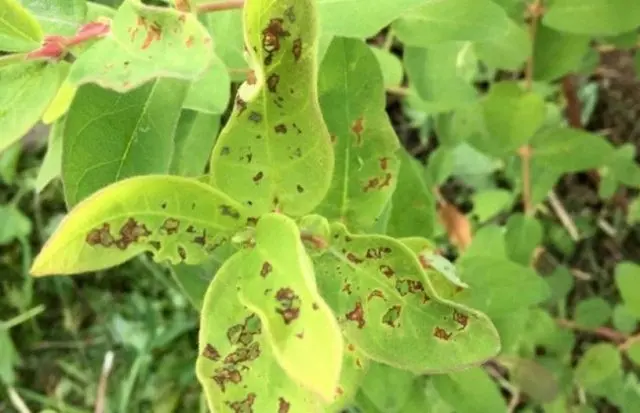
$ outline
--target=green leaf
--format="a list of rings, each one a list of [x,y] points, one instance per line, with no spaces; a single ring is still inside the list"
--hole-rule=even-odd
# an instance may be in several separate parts
[[[222,61],[218,57],[214,57],[212,66],[201,78],[193,82],[190,88],[184,103],[184,108],[211,114],[223,114],[226,110],[229,102],[231,85],[228,70]]]
[[[533,71],[534,79],[541,81],[552,81],[565,75],[570,72],[575,71],[579,68],[589,49],[590,39],[588,36],[578,35],[555,30],[542,24],[538,24],[536,32],[536,38],[534,43],[533,60]]]
[[[401,60],[394,54],[386,50],[376,47],[370,46],[370,48],[377,60],[382,74],[385,88],[396,87],[401,86],[403,78],[403,69]]]
[[[62,83],[42,116],[42,122],[46,124],[52,124],[58,120],[67,113],[76,94],[78,88],[70,83],[65,79]]]
[[[503,227],[493,224],[481,226],[474,235],[470,246],[465,250],[461,259],[465,259],[474,256],[488,256],[496,258],[505,259],[507,258],[506,246]]]
[[[127,0],[118,10],[111,25],[111,34],[93,45],[78,57],[69,74],[69,82],[78,85],[92,83],[120,92],[131,90],[157,77],[194,80],[203,75],[211,63],[214,55],[209,34],[193,14],[180,12],[173,9],[143,5],[139,0]]]
[[[38,20],[44,32],[48,35],[60,35],[69,36],[75,33],[85,19],[88,9],[86,0],[21,0],[21,2]]]
[[[363,0],[317,0],[322,32],[340,36],[360,38],[365,38],[373,36],[384,27],[405,13],[412,12],[418,6],[424,3],[424,0],[378,0],[374,2]]]
[[[90,1],[86,1],[87,5],[87,13],[85,18],[85,22],[89,22],[97,20],[102,17],[106,17],[112,19],[115,14],[116,14],[116,10],[113,8],[103,4]]]
[[[38,121],[55,95],[60,81],[60,66],[52,65],[39,62],[10,65],[0,68],[0,113],[0,129],[3,133],[0,137],[0,152],[24,136]]]
[[[97,192],[76,206],[58,227],[35,260],[31,269],[32,275],[73,274],[98,270],[115,266],[145,251],[153,252],[155,260],[159,262],[167,260],[171,263],[197,264],[203,261],[234,232],[245,227],[247,218],[241,205],[215,189],[191,179],[161,175],[151,175],[127,179],[111,185]]]
[[[518,358],[510,358],[506,359],[510,374],[510,379],[518,388],[531,397],[538,403],[548,403],[553,401],[557,396],[559,392],[559,384],[552,372],[536,361],[517,357]]]
[[[200,18],[205,25],[214,40],[214,51],[220,57],[227,67],[231,75],[232,81],[243,81],[246,77],[247,62],[243,53],[244,45],[242,14],[242,10],[228,10],[222,13],[210,13],[204,14]]]
[[[246,254],[238,253],[225,262],[208,288],[202,305],[199,339],[199,354],[196,364],[196,373],[205,393],[210,411],[263,412],[273,411],[277,408],[282,412],[294,413],[321,412],[320,405],[316,397],[292,379],[280,366],[273,347],[267,336],[272,333],[263,325],[260,317],[240,302],[238,298],[238,274],[244,270],[243,260]]]
[[[508,255],[511,260],[525,266],[529,266],[532,262],[533,254],[536,248],[542,243],[543,235],[543,229],[539,221],[533,218],[528,217],[522,214],[514,214],[509,217],[506,228],[505,239]]]
[[[593,329],[601,326],[607,323],[611,317],[612,313],[612,309],[608,302],[602,298],[597,297],[582,300],[578,303],[575,309],[574,319],[578,325]]]
[[[545,13],[542,23],[557,30],[578,34],[597,35],[617,35],[631,30],[640,26],[640,5],[634,0],[554,0]]]
[[[624,304],[616,304],[613,310],[613,325],[615,329],[621,332],[626,334],[630,334],[634,332],[640,318],[633,315]]]
[[[436,44],[454,41],[482,41],[501,37],[505,35],[509,29],[509,20],[503,9],[489,0],[449,0],[445,1],[428,1],[418,8],[414,9],[393,23],[392,28],[397,37],[408,46],[427,47]]]
[[[317,39],[315,2],[311,0],[281,1],[276,4],[265,0],[253,0],[244,6],[245,37],[254,74],[240,87],[230,119],[221,133],[214,149],[211,163],[212,183],[236,199],[249,205],[258,214],[277,208],[287,214],[297,216],[306,214],[319,204],[329,189],[333,168],[334,159],[330,136],[324,123],[318,102],[316,81],[317,73],[316,53]]]
[[[633,225],[640,222],[640,197],[637,197],[633,200],[632,200],[629,206],[628,214],[627,218],[627,222],[629,225]]]
[[[52,125],[49,133],[47,151],[38,172],[35,184],[35,189],[36,193],[40,193],[50,182],[60,176],[61,169],[62,149],[62,133],[64,126],[64,118],[63,118]]]
[[[239,295],[240,301],[252,311],[259,315],[276,359],[290,377],[326,401],[331,401],[338,385],[343,355],[343,345],[340,329],[330,309],[317,292],[313,265],[300,239],[300,233],[294,221],[282,214],[270,213],[261,216],[256,227],[255,248],[239,252],[237,260],[241,264],[234,271],[241,280]]]
[[[462,279],[469,284],[470,288],[460,292],[454,297],[455,301],[487,313],[490,316],[503,315],[521,308],[526,308],[545,301],[550,293],[547,285],[544,281],[534,270],[505,259],[488,256],[465,256],[459,263],[458,268]]]
[[[626,353],[630,360],[638,366],[640,366],[640,341],[635,341],[627,348]]]
[[[579,360],[574,372],[576,382],[588,391],[592,390],[601,385],[608,379],[621,372],[622,366],[622,362],[619,350],[613,345],[606,343],[600,343],[589,347],[580,360]]]
[[[12,340],[8,330],[0,327],[0,346],[3,350],[0,354],[0,382],[7,386],[13,385],[15,381],[14,367],[18,366],[20,360],[19,355]]]
[[[477,218],[479,223],[486,222],[507,209],[513,201],[513,197],[510,192],[502,189],[488,189],[475,193],[472,198],[473,206],[472,214]]]
[[[615,282],[625,305],[632,314],[640,319],[640,266],[629,262],[622,262],[617,265],[615,271]]]
[[[551,292],[551,296],[548,302],[555,303],[561,300],[564,300],[573,289],[575,282],[574,277],[570,272],[568,268],[564,266],[558,266],[549,276],[545,277],[545,280],[548,284]]]
[[[440,396],[450,405],[455,409],[456,413],[470,413],[503,412],[507,411],[507,407],[503,398],[497,385],[481,367],[475,367],[460,372],[443,375],[432,376],[432,378],[435,388]]]
[[[20,238],[26,237],[32,232],[32,224],[30,219],[14,206],[8,205],[0,205],[0,245],[7,245]]]
[[[436,202],[428,183],[425,178],[426,172],[423,165],[403,149],[400,153],[401,164],[396,187],[392,197],[391,209],[387,224],[387,234],[396,237],[422,236],[428,238],[433,234],[435,226],[436,216],[435,206]]]
[[[336,37],[326,54],[320,70],[319,79],[320,102],[324,119],[334,142],[335,162],[333,177],[330,189],[316,212],[330,219],[339,220],[354,229],[370,227],[382,212],[391,197],[396,186],[400,165],[396,154],[400,145],[385,111],[385,96],[382,76],[374,56],[364,41]]]
[[[332,226],[332,241],[328,252],[314,259],[320,291],[337,316],[347,339],[368,357],[373,360],[418,373],[443,371],[479,363],[496,354],[499,348],[499,341],[494,326],[483,314],[438,298],[428,277],[414,253],[400,242],[386,236],[348,234],[343,225],[337,223]],[[429,268],[428,273],[436,272]]]
[[[443,145],[437,147],[431,154],[427,161],[426,170],[429,182],[436,186],[443,185],[453,172],[454,161],[453,152],[449,147]]]
[[[38,48],[43,37],[42,29],[35,18],[16,0],[0,0],[0,51],[13,52],[20,52],[33,50]]]
[[[468,285],[461,280],[458,275],[455,266],[448,260],[437,253],[433,243],[423,238],[417,237],[399,239],[403,244],[412,250],[417,257],[422,267],[433,270],[429,274],[432,285],[433,284],[435,291],[439,291],[439,284],[445,282],[450,285],[463,288],[468,288]]]
[[[450,43],[432,47],[428,49],[415,47],[405,47],[403,56],[405,67],[409,80],[427,109],[434,112],[443,112],[467,105],[476,99],[477,93],[470,81],[465,79],[459,69],[459,55],[464,52],[459,45],[454,43]]]
[[[499,157],[511,153],[528,141],[542,125],[546,116],[546,111],[544,99],[534,92],[523,91],[517,83],[505,81],[493,84],[488,94],[481,104],[488,135],[478,135],[479,139],[475,139],[469,142],[484,152]]]
[[[64,131],[62,173],[67,204],[72,206],[99,189],[118,180],[137,175],[168,173],[174,149],[174,134],[188,85],[183,81],[164,79],[150,83],[125,94],[121,94],[92,85],[85,85],[79,89],[68,113]]]
[[[175,135],[175,148],[171,164],[170,173],[177,175],[197,177],[203,175],[220,126],[220,116],[187,110],[183,110],[179,119]]]
[[[360,390],[368,399],[373,404],[382,412],[389,413],[395,413],[404,412],[403,408],[411,394],[416,376],[411,372],[397,369],[387,365],[379,363],[371,363],[361,384]]]
[[[531,53],[531,43],[529,35],[527,31],[512,20],[509,20],[506,33],[502,36],[474,43],[473,47],[479,59],[491,67],[508,70],[515,70],[519,69]]]

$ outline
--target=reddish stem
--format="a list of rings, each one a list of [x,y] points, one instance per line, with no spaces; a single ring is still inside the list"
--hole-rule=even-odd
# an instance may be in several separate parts
[[[222,1],[217,1],[210,3],[201,4],[197,6],[197,13],[205,13],[236,9],[241,9],[244,5],[244,0],[226,0]]]
[[[54,35],[46,36],[41,47],[27,54],[26,60],[51,59],[57,60],[65,56],[69,48],[91,40],[100,38],[106,36],[110,31],[110,27],[107,23],[97,22],[91,22],[82,26],[75,35],[67,37]]]

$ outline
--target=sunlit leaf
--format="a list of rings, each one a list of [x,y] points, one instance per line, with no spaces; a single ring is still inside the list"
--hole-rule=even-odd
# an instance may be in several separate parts
[[[230,80],[228,70],[219,57],[214,57],[212,66],[207,71],[201,78],[193,82],[185,99],[184,108],[211,114],[223,114],[228,106],[230,95]]]
[[[629,311],[637,317],[640,318],[640,266],[630,262],[622,262],[616,266],[615,275],[615,283],[625,304]]]
[[[361,384],[360,390],[381,412],[390,413],[398,413],[403,412],[403,408],[411,394],[413,387],[412,385],[416,377],[413,373],[405,370],[400,370],[381,363],[371,363]]]
[[[178,175],[195,177],[203,175],[220,126],[220,116],[216,115],[188,110],[183,110],[180,116],[175,135],[175,147],[170,169],[170,173]]]
[[[640,7],[636,0],[554,0],[544,15],[543,23],[557,30],[571,33],[597,35],[615,35],[629,31],[640,26]]]
[[[511,70],[515,70],[521,67],[531,53],[531,43],[529,35],[526,29],[520,26],[512,20],[509,20],[507,30],[504,35],[487,40],[474,43],[474,48],[479,59],[489,65],[490,67]]]
[[[209,34],[194,15],[167,8],[143,5],[139,0],[128,0],[120,6],[114,17],[109,35],[92,46],[78,57],[69,74],[69,81],[74,84],[96,83],[102,87],[121,92],[128,91],[156,77],[164,77],[193,80],[199,78],[211,64],[213,57],[213,51]]]
[[[622,368],[622,361],[620,353],[614,345],[607,343],[601,343],[590,346],[579,361],[575,369],[575,376],[576,382],[588,390],[591,390],[602,384],[608,379],[620,372]]]
[[[64,119],[52,124],[48,139],[47,151],[41,165],[36,179],[35,186],[36,193],[40,193],[51,181],[59,177],[61,170],[62,146],[62,133],[64,126]]]
[[[589,36],[573,34],[561,31],[557,31],[540,23],[536,31],[536,39],[534,44],[533,65],[533,75],[536,80],[545,81],[552,81],[572,71],[576,71],[587,53],[589,48],[590,38]]]
[[[84,85],[78,90],[67,116],[64,132],[63,147],[62,174],[67,204],[72,206],[92,193],[109,184],[128,177],[147,174],[168,173],[174,149],[174,136],[182,104],[189,84],[178,80],[164,79],[152,82],[125,94],[121,94],[92,85]]]
[[[37,48],[43,37],[43,32],[41,27],[35,18],[22,6],[18,0],[0,0],[0,51],[13,52],[29,51]]]
[[[435,296],[433,288],[418,260],[411,250],[398,241],[385,236],[348,234],[342,224],[334,224],[331,246],[328,252],[314,260],[319,288],[336,315],[348,340],[371,359],[415,372],[434,372],[479,363],[494,355],[500,348],[495,329],[486,316],[473,310],[441,301]]]
[[[383,78],[385,88],[394,87],[400,87],[403,79],[403,68],[401,60],[396,55],[389,51],[376,47],[369,47],[378,61]]]
[[[242,81],[246,78],[247,62],[243,53],[244,47],[244,43],[242,17],[242,10],[229,10],[222,13],[208,13],[201,16],[200,18],[209,31],[214,40],[214,48],[215,52],[222,60],[230,72],[231,79],[235,81]]]
[[[243,7],[245,38],[253,72],[239,90],[231,117],[219,137],[213,152],[211,165],[212,183],[236,199],[250,206],[258,214],[275,208],[291,215],[302,215],[311,211],[324,197],[330,185],[333,166],[333,151],[329,134],[323,121],[318,102],[316,79],[317,75],[316,50],[317,38],[315,2],[311,0],[269,2],[265,0],[251,0]]]
[[[459,413],[502,412],[507,411],[507,406],[501,394],[498,386],[483,369],[479,367],[469,369],[451,374],[433,376],[434,386],[440,396]]]
[[[209,186],[190,179],[160,175],[151,175],[123,180],[97,192],[76,206],[59,226],[40,252],[31,269],[32,275],[73,274],[97,270],[115,266],[145,251],[153,252],[157,261],[168,261],[173,264],[181,263],[196,264],[203,261],[235,232],[247,226],[247,218],[241,205]]]
[[[508,256],[514,261],[522,265],[527,266],[531,264],[534,251],[542,242],[543,236],[543,228],[539,221],[521,214],[514,214],[509,217],[506,229],[505,238]]]
[[[21,2],[38,20],[44,32],[48,35],[63,35],[68,36],[74,34],[84,20],[87,13],[87,0],[21,0]]]
[[[372,225],[391,197],[398,178],[399,163],[396,153],[400,145],[385,111],[385,96],[382,76],[374,55],[363,41],[355,39],[335,38],[323,60],[319,76],[320,101],[323,115],[334,142],[335,164],[332,185],[317,212],[331,219],[340,220],[352,228],[366,228]]]

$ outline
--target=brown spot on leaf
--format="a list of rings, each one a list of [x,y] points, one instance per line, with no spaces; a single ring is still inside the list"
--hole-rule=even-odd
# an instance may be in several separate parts
[[[218,361],[220,359],[220,355],[216,348],[210,344],[208,343],[207,343],[202,353],[202,356],[206,358],[214,361]]]
[[[379,178],[378,177],[374,177],[369,179],[366,185],[363,189],[363,192],[368,192],[369,190],[376,189],[378,186],[380,182]]]
[[[179,229],[180,223],[180,221],[174,218],[167,218],[164,222],[161,228],[161,229],[165,231],[167,235],[171,235],[177,233]]]
[[[350,252],[346,254],[346,258],[351,262],[355,264],[359,264],[363,262],[364,260],[357,257],[354,253]]]
[[[348,293],[347,294],[347,295],[351,295],[352,294],[351,285],[350,283],[345,283],[340,291]]]
[[[221,148],[220,155],[222,156],[226,156],[230,154],[230,148],[227,146],[225,146]]]
[[[397,322],[400,316],[401,312],[401,306],[399,305],[395,305],[391,307],[385,312],[385,313],[382,318],[382,322],[394,328],[397,327]]]
[[[362,133],[364,130],[364,118],[361,116],[354,121],[351,127],[352,132],[357,135],[356,136],[356,141],[355,145],[357,146],[361,146],[362,144]]]
[[[110,224],[104,223],[101,228],[92,229],[87,235],[85,240],[88,244],[92,246],[99,245],[106,247],[113,245],[115,241],[114,237],[110,233]]]
[[[194,36],[192,35],[188,37],[185,42],[185,46],[188,48],[192,47],[193,45],[194,40]]]
[[[284,13],[287,18],[291,23],[295,23],[296,21],[296,17],[295,13],[294,8],[295,7],[291,6],[290,7],[286,9]]]
[[[247,78],[246,80],[247,84],[251,85],[255,85],[257,82],[257,78],[254,70],[250,70],[247,74]]]
[[[120,232],[121,237],[120,239],[125,245],[125,247],[134,242],[138,242],[140,237],[146,237],[152,234],[151,233],[144,224],[139,224],[134,218],[129,218],[125,224],[121,227]]]
[[[279,413],[288,413],[290,409],[290,403],[285,400],[285,399],[281,397],[277,400],[279,401],[278,412]]]
[[[152,24],[148,26],[146,36],[142,46],[142,50],[146,49],[155,41],[159,41],[162,36],[162,31],[161,27],[157,22],[153,22]]]
[[[445,341],[447,341],[451,338],[452,334],[453,333],[449,333],[444,329],[440,327],[435,327],[433,334],[435,337]]]
[[[368,296],[367,301],[371,301],[372,299],[377,297],[382,299],[385,300],[385,299],[384,295],[382,291],[377,289],[374,289]]]
[[[158,241],[149,241],[149,245],[150,245],[157,251],[159,251],[161,248],[161,243]]]
[[[262,179],[264,175],[262,171],[260,171],[255,175],[254,175],[252,179],[255,184],[259,183]]]
[[[388,265],[385,264],[381,265],[380,264],[379,270],[388,278],[389,278],[395,275],[395,271]]]
[[[302,47],[303,49],[302,43],[302,39],[298,38],[294,40],[292,50],[293,55],[296,62],[299,61],[300,58],[302,54]]]
[[[388,164],[389,158],[385,157],[380,157],[379,160],[380,168],[383,170],[387,170],[388,166]]]
[[[245,101],[238,96],[236,96],[235,104],[238,111],[238,115],[242,114],[246,109],[247,108],[247,104],[246,101]]]
[[[460,324],[462,330],[463,329],[467,327],[469,316],[457,311],[455,308],[453,311],[453,318],[456,323]]]
[[[271,55],[272,54],[280,50],[280,39],[290,36],[289,32],[285,30],[283,26],[284,20],[280,18],[271,18],[268,25],[262,32],[262,44],[263,50]]]
[[[302,193],[304,192],[304,188],[300,185],[298,184],[296,187],[296,189],[298,193]]]
[[[248,119],[253,122],[256,123],[257,123],[261,122],[262,118],[262,115],[259,113],[254,111],[250,113]]]
[[[238,219],[240,218],[240,214],[238,210],[233,207],[229,205],[224,205],[224,204],[219,206],[219,210],[220,214],[224,216],[228,216],[234,219]]]
[[[178,246],[177,250],[178,252],[178,254],[183,261],[186,260],[187,256],[186,250],[181,246]]]
[[[227,364],[237,365],[237,364],[255,360],[261,355],[260,347],[258,342],[252,342],[249,346],[237,348],[235,351],[227,355],[224,360],[224,363]]]
[[[299,332],[301,333],[296,333],[296,337],[300,339],[303,339],[304,337],[304,332]]]
[[[191,11],[191,4],[190,6],[189,0],[177,0],[175,1],[176,9],[180,11],[187,12]]]
[[[276,312],[282,316],[284,323],[288,325],[293,321],[298,318],[300,310],[300,300],[299,296],[295,294],[293,290],[289,288],[282,288],[277,291],[275,296],[276,300],[280,303],[280,308],[276,308]]]
[[[279,75],[275,73],[273,73],[268,77],[267,82],[268,90],[273,93],[277,93],[277,87],[279,83],[280,79]]]
[[[243,324],[232,325],[227,332],[227,338],[231,344],[240,344],[247,346],[253,342],[253,336],[261,333],[261,322],[259,318],[256,314],[250,314],[245,320]]]
[[[194,243],[205,247],[207,239],[206,233],[206,229],[203,229],[202,235],[194,237],[193,242]]]
[[[318,304],[314,302],[312,305],[312,309],[314,310],[318,310],[319,309],[319,305]]]
[[[386,173],[385,176],[384,180],[381,183],[379,187],[379,189],[390,186],[392,177],[392,174],[390,173]]]
[[[373,259],[378,259],[382,258],[385,254],[391,253],[391,249],[388,247],[379,247],[377,248],[369,248],[366,253],[366,258]]]
[[[265,261],[262,266],[260,273],[261,277],[265,277],[272,272],[273,268],[271,264],[267,261]]]
[[[274,131],[279,134],[286,134],[287,132],[287,128],[285,124],[279,124],[274,127]]]
[[[223,393],[226,391],[226,387],[227,383],[239,384],[242,380],[242,376],[238,370],[233,366],[229,366],[224,368],[217,368],[214,375],[212,377]]]
[[[346,319],[350,321],[356,322],[359,329],[363,328],[365,324],[364,313],[361,302],[357,301],[354,309],[346,314]]]
[[[355,346],[351,343],[350,342],[347,346],[347,350],[352,352],[355,351]]]
[[[255,401],[256,397],[256,393],[249,393],[246,398],[240,401],[232,402],[227,402],[227,405],[236,413],[253,413],[253,409],[252,407]]]

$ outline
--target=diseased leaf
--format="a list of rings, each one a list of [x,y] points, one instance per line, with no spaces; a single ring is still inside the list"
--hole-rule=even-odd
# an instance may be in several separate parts
[[[351,228],[366,228],[372,225],[392,196],[398,178],[399,162],[396,153],[400,145],[385,111],[385,97],[383,80],[374,55],[363,41],[357,39],[335,38],[324,59],[320,70],[319,79],[320,102],[324,119],[334,141],[335,163],[332,183],[327,195],[316,211],[330,219],[340,220]]]
[[[387,234],[396,237],[422,236],[427,238],[431,236],[434,230],[436,217],[435,200],[428,182],[425,180],[426,172],[422,164],[411,156],[407,151],[401,149],[400,154],[401,164],[396,188],[393,194],[387,225]]]
[[[314,259],[319,289],[337,316],[347,339],[368,357],[373,360],[418,373],[431,372],[440,372],[453,367],[459,368],[481,362],[496,354],[499,348],[499,341],[494,326],[483,314],[467,308],[442,301],[436,296],[430,281],[413,252],[400,242],[386,236],[348,234],[343,225],[337,223],[332,226],[332,242],[328,252]]]
[[[543,20],[544,24],[557,30],[578,34],[601,35],[617,35],[631,30],[640,26],[640,7],[635,0],[555,0],[545,12]]]
[[[414,252],[423,268],[434,270],[429,273],[431,283],[433,284],[435,290],[439,292],[439,286],[445,279],[447,284],[452,284],[457,287],[468,288],[468,285],[461,280],[458,275],[455,266],[448,260],[437,253],[433,243],[423,238],[417,237],[401,238],[400,241]]]
[[[62,133],[64,126],[64,118],[53,124],[50,130],[48,140],[47,151],[40,167],[35,184],[35,189],[36,193],[40,193],[50,182],[59,177],[61,169],[62,147]]]
[[[360,352],[356,348],[352,343],[344,342],[344,353],[340,375],[340,382],[336,390],[336,394],[333,402],[326,408],[325,412],[339,412],[351,405],[357,394],[365,375],[369,369],[371,362]]]
[[[438,394],[450,405],[455,409],[456,413],[474,413],[497,412],[506,412],[507,408],[506,404],[497,385],[481,367],[475,367],[466,370],[445,375],[437,375],[432,377],[433,382]]]
[[[288,0],[275,3],[264,0],[250,0],[244,7],[244,22],[245,38],[253,72],[239,90],[231,117],[219,137],[213,152],[211,165],[212,183],[236,199],[248,205],[258,214],[276,209],[293,216],[305,215],[322,201],[330,185],[334,162],[332,145],[318,105],[316,78],[316,51],[317,39],[315,2],[311,0]]]
[[[615,283],[625,305],[630,312],[638,318],[640,318],[640,265],[629,262],[622,262],[617,265],[615,271]]]
[[[55,95],[60,81],[61,71],[60,66],[52,65],[40,62],[24,63],[7,66],[0,68],[0,128],[0,152],[24,136],[38,121]]]
[[[31,14],[22,6],[18,0],[0,0],[0,51],[11,52],[20,52],[34,50],[39,46],[43,36],[42,28],[32,14]]]
[[[60,35],[69,36],[74,34],[83,22],[87,13],[87,4],[86,0],[20,0],[23,6],[29,10],[38,20],[44,32],[48,35]]]
[[[241,278],[240,301],[252,311],[259,315],[269,343],[279,364],[291,378],[320,397],[326,402],[332,401],[339,381],[343,351],[342,338],[339,327],[330,309],[317,292],[313,265],[300,239],[300,233],[294,221],[281,214],[270,213],[260,217],[256,229],[254,249],[242,251],[238,254],[242,259],[242,268],[236,269],[236,275]]]
[[[454,41],[482,41],[501,37],[506,35],[509,28],[509,21],[504,10],[489,0],[448,0],[446,1],[431,1],[423,2],[421,6],[412,10],[393,23],[392,28],[399,39],[409,46],[426,47],[436,44]]]
[[[74,274],[108,268],[121,263],[145,251],[152,251],[157,262],[168,260],[173,265],[179,263],[194,264],[202,262],[234,233],[247,225],[247,218],[241,205],[209,186],[190,179],[163,175],[151,175],[127,179],[111,185],[94,194],[75,207],[58,227],[35,260],[31,269],[32,275]]]
[[[196,177],[203,175],[220,126],[220,116],[188,110],[183,110],[180,116],[175,135],[175,147],[170,170],[171,174]]]
[[[244,271],[244,259],[246,254],[239,253],[226,260],[207,290],[202,308],[199,338],[199,354],[196,364],[196,373],[205,393],[210,411],[221,412],[236,412],[240,413],[277,411],[291,413],[320,413],[324,411],[318,399],[293,380],[279,365],[273,348],[268,339],[269,331],[259,316],[241,303],[238,298],[238,274]]]
[[[229,102],[230,94],[230,79],[227,67],[224,64],[218,57],[214,57],[212,66],[208,70],[201,78],[193,82],[188,93],[184,104],[184,108],[211,114],[223,114],[226,110]]]
[[[62,174],[67,204],[72,206],[94,192],[118,180],[137,175],[168,173],[174,150],[174,133],[188,84],[180,80],[164,79],[150,83],[125,94],[121,94],[92,85],[82,86],[78,91],[67,116],[64,132],[63,147]]]
[[[131,90],[157,77],[193,80],[199,78],[208,68],[214,56],[211,44],[211,37],[193,14],[178,11],[174,9],[143,5],[139,0],[128,0],[121,5],[113,19],[110,34],[96,43],[78,57],[69,74],[69,82],[78,85],[92,83],[120,92]]]

